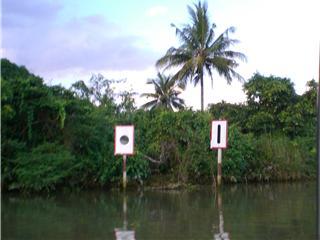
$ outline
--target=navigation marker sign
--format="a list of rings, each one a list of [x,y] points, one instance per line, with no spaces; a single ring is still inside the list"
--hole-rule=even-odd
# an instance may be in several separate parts
[[[211,138],[210,145],[211,149],[218,149],[227,148],[227,121],[225,120],[220,120],[216,121],[212,121],[211,130]]]
[[[222,174],[222,149],[228,148],[227,147],[227,121],[225,120],[220,120],[216,121],[212,121],[211,128],[211,136],[210,145],[211,149],[216,149],[218,150],[217,161],[217,182],[218,188],[221,184]]]
[[[127,155],[133,155],[134,153],[134,126],[132,125],[125,125],[121,126],[115,126],[114,143],[114,154],[117,155],[123,155],[123,189],[126,189],[127,182],[127,178],[126,165]]]
[[[134,153],[134,127],[135,126],[131,125],[120,126],[119,125],[115,127],[115,143],[114,154],[117,155],[133,155]]]

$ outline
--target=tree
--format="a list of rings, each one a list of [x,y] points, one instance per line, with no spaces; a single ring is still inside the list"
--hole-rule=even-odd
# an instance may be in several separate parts
[[[156,79],[148,79],[147,84],[154,84],[155,93],[145,93],[140,96],[150,98],[154,99],[144,104],[141,108],[148,109],[163,108],[171,110],[178,109],[183,109],[185,106],[184,100],[178,97],[181,93],[178,88],[182,89],[185,87],[182,85],[178,86],[176,80],[170,76],[166,76],[158,72]]]
[[[129,91],[124,91],[119,94],[121,101],[118,106],[118,110],[123,113],[131,113],[135,111],[136,109],[134,96],[138,93],[130,91]]]
[[[191,17],[192,23],[186,25],[181,29],[172,24],[172,25],[176,30],[176,34],[182,44],[178,48],[172,47],[168,49],[165,55],[156,62],[156,67],[163,67],[166,69],[174,67],[180,68],[173,78],[185,83],[189,80],[194,83],[195,87],[200,82],[201,90],[201,109],[203,112],[204,106],[204,77],[205,69],[213,82],[213,70],[217,71],[219,75],[225,77],[228,83],[230,84],[234,76],[239,80],[244,79],[234,70],[238,65],[236,59],[243,60],[247,60],[243,53],[229,50],[229,47],[239,42],[237,40],[229,38],[229,33],[233,33],[235,30],[234,26],[227,28],[216,40],[214,31],[216,26],[214,23],[210,25],[207,10],[207,4],[199,2],[200,3],[194,5],[194,9],[188,6],[188,10]]]
[[[283,130],[285,134],[291,137],[302,136],[312,137],[314,140],[316,131],[316,112],[317,90],[317,84],[314,79],[307,82],[306,86],[308,88],[306,92],[300,96],[297,96],[297,100],[296,100],[295,104],[291,104],[285,111],[281,112],[279,118],[284,127],[283,126]]]
[[[58,88],[50,88],[43,83],[43,79],[31,73],[24,67],[20,67],[6,59],[1,59],[1,69],[2,73],[1,78],[1,89],[2,93],[1,100],[1,114],[2,118],[1,122],[2,126],[1,130],[2,140],[4,142],[9,139],[13,139],[29,143],[29,146],[36,145],[44,141],[51,140],[60,135],[60,132],[64,125],[64,121],[66,116],[65,107],[66,104],[65,99],[56,97]]]
[[[227,119],[229,125],[237,125],[242,132],[245,132],[245,126],[247,121],[248,115],[248,110],[247,105],[243,104],[238,104],[228,103],[224,101],[217,103],[208,105],[208,111],[211,115],[213,119]]]
[[[249,117],[247,124],[248,129],[259,134],[267,132],[272,132],[276,130],[282,130],[284,127],[284,121],[280,118],[284,118],[284,114],[288,111],[289,107],[294,105],[298,101],[298,97],[294,89],[294,86],[290,79],[272,76],[266,77],[256,72],[243,87],[247,97],[247,103],[249,110]]]
[[[92,75],[89,81],[89,85],[88,85],[82,80],[78,81],[73,84],[72,85],[70,89],[74,94],[74,96],[75,96],[83,100],[86,100],[97,106],[103,107],[114,103],[116,95],[115,94],[112,87],[112,84],[117,83],[123,82],[125,80],[110,80],[106,78],[101,74],[92,74]]]

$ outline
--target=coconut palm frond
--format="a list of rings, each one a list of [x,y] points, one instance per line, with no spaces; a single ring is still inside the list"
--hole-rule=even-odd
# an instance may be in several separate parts
[[[198,3],[188,7],[188,12],[192,23],[183,25],[181,29],[172,23],[172,25],[176,30],[176,35],[180,42],[180,47],[172,47],[168,49],[165,55],[156,62],[156,66],[165,70],[178,67],[178,71],[171,77],[184,86],[189,80],[195,85],[201,84],[201,110],[204,110],[203,97],[203,85],[205,70],[210,77],[211,83],[213,85],[213,70],[217,71],[219,75],[224,77],[230,84],[233,78],[243,81],[243,79],[240,74],[235,71],[235,68],[240,64],[235,60],[245,61],[247,60],[246,56],[241,52],[233,51],[229,48],[240,42],[236,39],[233,39],[228,36],[235,32],[235,27],[231,26],[215,38],[215,30],[216,26],[214,23],[210,24],[208,13],[208,7],[206,2],[201,3],[200,0]]]
[[[143,97],[152,98],[152,100],[144,104],[141,108],[148,109],[152,110],[158,108],[164,108],[172,111],[175,109],[183,109],[184,105],[184,100],[179,98],[178,95],[181,94],[179,83],[173,77],[164,75],[165,74],[158,73],[157,78],[153,79],[148,79],[147,84],[153,84],[155,93],[144,93],[140,95]]]
[[[157,105],[157,100],[153,100],[149,102],[148,102],[141,106],[142,109],[148,109],[152,108]]]

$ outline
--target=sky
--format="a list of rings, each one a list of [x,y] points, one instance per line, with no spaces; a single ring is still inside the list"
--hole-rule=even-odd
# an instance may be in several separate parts
[[[118,85],[114,91],[137,91],[136,104],[139,106],[147,100],[138,96],[142,93],[154,91],[152,87],[146,84],[147,79],[155,78],[158,70],[154,64],[170,47],[179,45],[174,29],[169,24],[173,23],[179,27],[191,22],[186,5],[192,6],[196,1],[184,0],[175,1],[169,0],[41,0],[1,0],[1,56],[19,65],[24,65],[33,73],[42,77],[47,85],[61,84],[66,87],[79,80],[89,81],[91,74],[101,73],[108,79],[126,79],[126,84]],[[236,71],[248,80],[256,71],[267,76],[272,75],[289,78],[294,82],[297,93],[302,94],[306,89],[306,82],[312,79],[318,79],[319,69],[320,24],[320,0],[207,0],[209,19],[217,25],[216,36],[233,25],[237,30],[231,37],[241,41],[231,49],[245,53],[249,61],[240,64]],[[242,84],[235,79],[229,86],[224,79],[214,72],[212,86],[209,76],[205,77],[205,105],[222,101],[234,103],[244,102],[246,98],[242,88]],[[200,109],[200,86],[195,87],[190,83],[181,96],[185,99],[187,106]]]

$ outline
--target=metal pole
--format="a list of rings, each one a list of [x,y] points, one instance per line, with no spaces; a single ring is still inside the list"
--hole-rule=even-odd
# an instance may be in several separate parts
[[[124,191],[126,189],[127,181],[126,165],[126,155],[123,155],[123,187]]]
[[[218,161],[217,172],[218,170],[217,177],[217,182],[218,188],[221,184],[222,168],[222,150],[220,147],[218,150]]]

